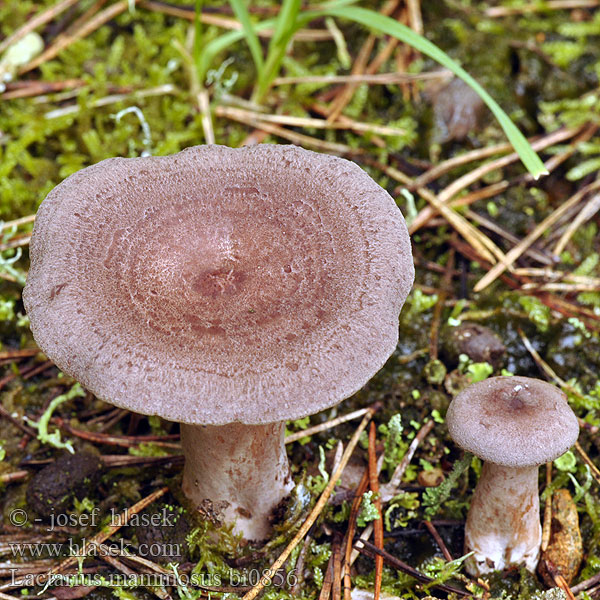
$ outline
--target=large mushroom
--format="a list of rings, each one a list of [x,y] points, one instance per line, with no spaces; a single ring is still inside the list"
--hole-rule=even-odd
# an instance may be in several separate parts
[[[467,387],[451,402],[446,418],[450,435],[458,445],[484,460],[480,478],[473,495],[465,529],[465,551],[474,553],[467,561],[467,570],[475,576],[515,565],[524,564],[529,571],[535,571],[539,556],[541,537],[538,484],[538,465],[554,460],[568,450],[577,440],[579,429],[578,421],[561,390],[547,382],[527,377],[491,377]]]
[[[98,397],[123,408],[180,422],[185,456],[183,490],[195,504],[219,510],[250,540],[268,536],[270,513],[292,487],[283,441],[284,421],[309,415],[334,405],[360,389],[384,363],[397,345],[398,315],[415,277],[405,220],[390,196],[353,162],[288,146],[264,145],[240,149],[215,146],[196,146],[173,156],[106,160],[72,175],[49,194],[39,209],[30,245],[31,267],[23,296],[34,336],[41,349],[65,372],[74,377]]]

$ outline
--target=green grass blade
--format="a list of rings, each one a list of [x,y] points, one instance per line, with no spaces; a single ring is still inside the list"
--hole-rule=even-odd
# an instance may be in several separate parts
[[[321,12],[340,18],[351,20],[396,38],[410,45],[424,54],[432,58],[450,70],[476,91],[490,109],[502,127],[505,133],[527,169],[535,179],[548,173],[543,163],[524,137],[508,116],[497,103],[475,79],[441,50],[431,42],[395,20],[370,10],[358,7],[347,7],[345,8],[329,8]]]
[[[199,82],[204,83],[205,78],[208,71],[212,66],[217,55],[235,43],[243,39],[245,35],[244,31],[232,31],[218,37],[206,44],[199,56],[195,58]],[[296,30],[304,26],[314,19],[326,15],[321,11],[309,11],[298,14],[296,25]],[[322,9],[338,8],[350,5],[358,0],[334,0],[324,5]],[[267,19],[253,26],[255,32],[271,28],[275,28],[276,23],[276,19]]]
[[[202,86],[204,81],[204,76],[199,77],[198,66],[203,49],[202,26],[201,20],[200,18],[202,10],[202,0],[196,0],[195,3],[194,26],[194,35],[193,50],[192,50],[194,62],[196,65],[196,70],[199,85]]]
[[[268,90],[274,78],[278,73],[288,45],[293,35],[299,28],[299,24],[298,15],[300,11],[302,0],[284,0],[281,6],[279,14],[276,20],[273,36],[270,41],[264,70],[258,80],[253,96],[254,102],[260,102]]]
[[[242,26],[245,39],[250,49],[257,72],[258,79],[261,79],[264,69],[264,61],[262,53],[262,49],[254,26],[251,20],[244,0],[229,0],[235,14]]]

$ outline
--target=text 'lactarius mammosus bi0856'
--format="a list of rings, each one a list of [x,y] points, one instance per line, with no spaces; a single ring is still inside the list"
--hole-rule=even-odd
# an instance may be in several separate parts
[[[31,241],[31,268],[23,297],[36,342],[55,363],[98,397],[123,408],[180,422],[185,456],[183,490],[197,506],[205,502],[224,507],[224,514],[249,539],[264,539],[269,533],[269,514],[293,487],[283,442],[285,419],[296,419],[330,407],[357,391],[384,363],[397,345],[398,315],[415,277],[405,220],[390,196],[353,162],[288,146],[263,145],[239,149],[216,146],[196,146],[173,156],[107,160],[72,175],[52,191],[39,208]]]
[[[473,495],[465,529],[465,550],[474,554],[466,562],[470,574],[478,575],[520,564],[534,572],[538,561],[541,541],[541,529],[539,509],[538,465],[554,460],[568,450],[577,440],[579,429],[577,418],[569,406],[565,394],[555,386],[537,379],[515,376],[511,377],[495,377],[473,384],[461,392],[451,403],[446,416],[449,433],[456,443],[484,460],[480,478]]]

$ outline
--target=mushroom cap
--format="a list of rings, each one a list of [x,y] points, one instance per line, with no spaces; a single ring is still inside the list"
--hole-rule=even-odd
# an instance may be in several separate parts
[[[568,450],[577,440],[579,429],[577,418],[569,406],[565,395],[559,388],[538,379],[518,376],[498,376],[472,384],[456,396],[449,406],[446,419],[450,435],[456,443],[466,450],[491,463],[509,467],[522,467],[538,465],[553,460]]]
[[[31,267],[23,296],[33,335],[41,349],[66,373],[74,377],[98,397],[123,408],[190,424],[265,423],[302,417],[332,406],[357,391],[381,368],[398,343],[398,315],[412,284],[414,273],[409,237],[403,217],[391,197],[353,162],[291,146],[262,145],[237,149],[220,146],[197,146],[171,156],[107,160],[77,172],[57,186],[40,205],[30,244]]]

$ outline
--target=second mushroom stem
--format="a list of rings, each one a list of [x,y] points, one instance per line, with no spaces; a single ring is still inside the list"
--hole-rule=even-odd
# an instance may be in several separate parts
[[[465,528],[465,548],[467,552],[473,551],[474,555],[467,560],[468,570],[476,576],[495,570],[501,570],[509,566],[524,563],[528,570],[534,571],[537,564],[541,540],[541,528],[539,510],[538,483],[538,467],[507,467],[484,462],[482,469],[481,476],[474,492]]]

